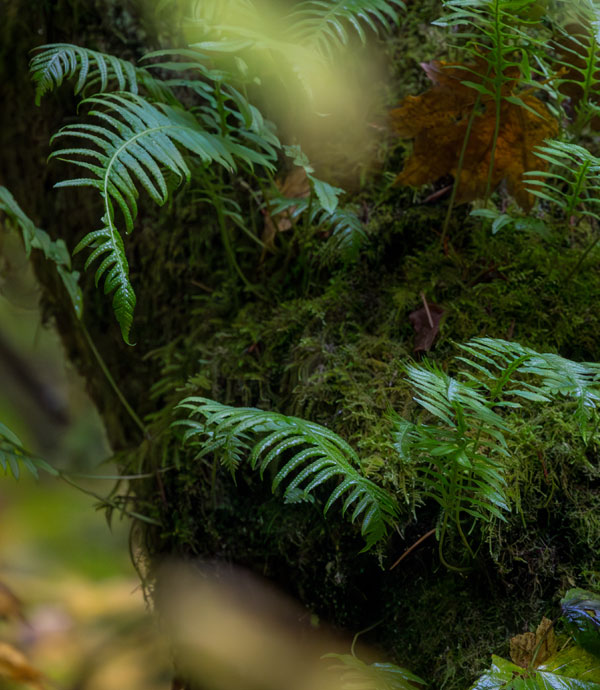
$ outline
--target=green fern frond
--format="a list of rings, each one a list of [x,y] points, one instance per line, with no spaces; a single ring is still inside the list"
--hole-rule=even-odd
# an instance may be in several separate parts
[[[323,509],[326,514],[334,503],[343,498],[342,514],[352,511],[349,519],[353,522],[362,517],[361,532],[366,541],[365,551],[386,535],[388,526],[393,523],[398,514],[396,503],[386,492],[359,472],[360,461],[355,451],[340,437],[323,426],[298,418],[252,408],[231,407],[205,398],[192,397],[184,400],[178,407],[189,411],[189,418],[174,422],[186,429],[182,440],[199,446],[199,457],[215,451],[232,472],[245,459],[262,476],[266,470],[277,465],[277,470],[272,483],[273,492],[285,485],[284,496],[287,501],[310,500],[315,489],[333,478],[338,480]]]
[[[289,35],[292,41],[317,50],[326,58],[331,59],[334,53],[347,46],[349,39],[348,27],[353,29],[363,43],[367,42],[364,27],[369,27],[376,35],[385,27],[399,22],[400,10],[406,9],[403,0],[337,0],[332,2],[323,0],[309,0],[299,4],[294,11],[289,14],[287,19],[290,25]]]
[[[54,476],[59,476],[58,471],[44,461],[34,456],[24,449],[21,441],[16,434],[0,421],[0,468],[6,473],[10,472],[15,479],[19,479],[21,472],[21,466],[25,467],[35,478],[39,478],[38,470],[42,469]]]
[[[409,671],[392,663],[378,662],[367,664],[353,654],[342,654],[328,653],[321,658],[334,659],[341,663],[332,666],[331,670],[340,672],[340,687],[344,690],[415,690],[415,686],[425,686],[427,682]]]
[[[568,219],[573,215],[600,218],[599,210],[593,210],[600,197],[600,159],[582,146],[556,140],[548,140],[545,146],[537,147],[534,151],[538,157],[551,164],[550,172],[532,171],[524,173],[529,192],[542,199],[550,202],[560,207]]]
[[[29,256],[32,249],[37,249],[41,250],[46,259],[53,262],[69,295],[77,316],[81,318],[82,310],[82,297],[81,290],[78,284],[79,273],[71,270],[71,258],[63,239],[53,241],[45,231],[36,227],[32,220],[24,213],[8,189],[0,185],[0,211],[6,214],[8,218],[20,228],[27,256]]]
[[[35,104],[39,105],[43,96],[48,92],[58,87],[66,80],[77,77],[74,89],[75,94],[82,92],[87,94],[107,91],[112,84],[116,87],[110,90],[130,92],[137,95],[139,85],[143,86],[150,95],[157,100],[177,101],[168,87],[153,77],[147,70],[136,67],[130,62],[111,55],[70,44],[57,43],[41,46],[30,62],[30,74],[36,85]]]
[[[483,338],[476,338],[459,347],[471,355],[472,359],[458,358],[483,372],[493,380],[500,383],[505,396],[512,396],[536,402],[549,402],[553,399],[564,397],[573,399],[577,404],[575,416],[585,440],[590,419],[596,415],[600,399],[600,363],[575,362],[553,353],[540,353],[519,344],[499,339]],[[539,383],[534,383],[518,380],[518,388],[505,388],[514,374],[537,377]],[[511,376],[507,377],[505,371],[511,371]]]
[[[103,228],[84,236],[75,251],[92,245],[93,251],[86,263],[86,267],[100,256],[105,255],[96,272],[96,284],[106,272],[105,293],[116,291],[113,303],[124,340],[128,343],[135,302],[135,294],[129,280],[129,271],[122,238],[117,228],[114,208],[116,204],[124,216],[126,233],[131,233],[137,212],[138,184],[142,186],[157,204],[162,205],[168,199],[169,189],[163,170],[167,170],[180,180],[190,180],[190,168],[180,152],[180,148],[198,157],[203,165],[216,163],[230,170],[235,169],[235,157],[272,166],[269,155],[256,152],[236,142],[203,129],[191,114],[164,104],[153,105],[133,94],[98,94],[83,102],[97,106],[88,113],[96,117],[102,124],[79,123],[65,126],[53,138],[73,137],[84,140],[88,147],[66,148],[53,152],[52,156],[71,163],[90,172],[92,176],[62,181],[55,186],[91,186],[99,191],[104,203]]]
[[[575,130],[579,131],[598,113],[597,95],[600,84],[600,36],[598,29],[600,14],[597,6],[594,2],[587,0],[576,4],[572,18],[578,26],[569,26],[568,31],[560,26],[555,29],[561,38],[552,42],[555,52],[553,60],[567,75],[557,79],[557,88],[567,84],[566,91],[577,97]]]

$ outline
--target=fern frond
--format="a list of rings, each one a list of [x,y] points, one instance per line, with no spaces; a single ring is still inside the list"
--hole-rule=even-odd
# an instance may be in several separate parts
[[[475,361],[459,358],[463,361],[484,370],[496,381],[500,380],[498,372],[512,371],[510,373],[537,377],[539,384],[518,380],[518,388],[506,389],[506,385],[510,380],[503,374],[501,381],[504,395],[518,397],[536,402],[549,402],[553,399],[564,397],[573,399],[577,405],[575,417],[585,438],[589,420],[595,415],[600,401],[600,363],[575,362],[553,353],[541,353],[513,342],[488,338],[476,338],[461,346]]]
[[[0,421],[0,468],[6,473],[10,472],[15,479],[19,479],[21,472],[21,466],[25,467],[35,478],[39,478],[38,470],[42,469],[54,476],[60,475],[54,468],[44,461],[34,456],[24,449],[21,441],[16,434]]]
[[[326,58],[331,59],[334,53],[347,46],[349,39],[348,27],[352,29],[359,37],[362,43],[366,43],[365,26],[376,34],[389,25],[398,23],[400,16],[399,11],[406,9],[403,0],[336,0],[332,2],[323,0],[309,0],[300,4],[287,17],[290,27],[289,36],[292,41],[316,50]]]
[[[537,147],[534,151],[537,156],[550,164],[550,172],[532,171],[524,173],[529,192],[542,199],[550,202],[560,207],[568,219],[573,215],[600,218],[599,211],[585,207],[585,204],[595,206],[600,198],[600,159],[582,146],[556,140],[548,140],[545,146]]]
[[[340,672],[340,687],[344,690],[415,690],[415,686],[426,686],[425,681],[408,670],[391,663],[378,662],[367,664],[353,654],[342,654],[328,653],[321,658],[334,659],[341,663],[332,666],[331,670]]]
[[[45,231],[36,227],[32,220],[25,214],[7,188],[0,186],[0,211],[6,214],[10,220],[20,228],[27,256],[29,256],[32,249],[38,249],[42,251],[46,259],[53,262],[70,297],[76,314],[81,318],[82,310],[82,297],[81,290],[78,284],[79,273],[71,270],[71,258],[63,239],[53,241]]]
[[[35,49],[36,53],[29,63],[31,76],[36,85],[35,104],[39,105],[43,96],[48,92],[58,87],[66,80],[77,77],[74,89],[75,94],[82,92],[87,94],[107,91],[112,84],[116,87],[111,90],[130,92],[137,95],[139,85],[143,86],[150,95],[157,100],[177,102],[167,85],[156,79],[145,69],[136,67],[130,62],[112,55],[92,50],[71,44],[58,43],[45,45]]]
[[[269,156],[251,150],[236,142],[203,129],[194,117],[188,113],[164,104],[152,105],[139,96],[120,94],[100,94],[83,101],[96,106],[89,114],[96,117],[102,124],[76,124],[64,126],[52,139],[71,137],[82,139],[87,147],[59,149],[51,155],[91,172],[92,176],[62,181],[55,186],[92,186],[99,191],[104,203],[103,228],[85,236],[74,251],[92,245],[93,251],[86,263],[86,267],[100,256],[105,256],[96,272],[96,284],[106,272],[105,293],[116,291],[113,303],[124,340],[128,343],[135,302],[135,294],[129,280],[129,271],[122,238],[116,226],[114,205],[121,209],[127,233],[131,232],[137,212],[138,183],[158,205],[164,204],[169,194],[165,169],[181,180],[190,180],[190,168],[180,152],[180,148],[198,157],[203,164],[216,163],[230,170],[235,169],[235,157],[272,166]]]
[[[386,535],[388,525],[393,523],[398,514],[395,501],[386,492],[359,472],[360,461],[355,451],[340,437],[323,426],[298,418],[252,408],[231,407],[205,398],[191,397],[181,402],[178,408],[189,410],[189,418],[174,422],[186,429],[183,438],[183,442],[191,442],[200,447],[199,457],[216,451],[232,471],[245,459],[262,476],[267,469],[278,465],[272,484],[273,491],[285,486],[284,496],[287,501],[311,500],[313,490],[334,478],[339,482],[331,493],[324,507],[324,513],[328,512],[334,503],[343,498],[342,515],[351,510],[350,521],[362,518],[361,531],[366,541],[365,551]]]

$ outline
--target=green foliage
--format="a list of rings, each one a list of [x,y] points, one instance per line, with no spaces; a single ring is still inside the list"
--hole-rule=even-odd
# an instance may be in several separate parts
[[[340,672],[342,690],[413,690],[417,687],[426,685],[425,681],[409,671],[394,664],[385,662],[378,662],[367,664],[353,654],[338,654],[330,653],[323,656],[341,662],[332,666],[332,670]]]
[[[536,649],[527,668],[493,655],[491,668],[471,686],[470,690],[600,690],[600,630],[596,614],[600,607],[600,602],[596,594],[578,589],[568,590],[561,602],[564,619],[568,624],[576,645],[565,646],[541,663],[535,663]],[[586,632],[583,637],[581,625],[583,621]],[[583,640],[594,650],[582,644]],[[538,647],[543,643],[543,639],[538,643]],[[595,622],[590,625],[590,618]]]
[[[558,206],[567,218],[574,216],[588,216],[596,219],[600,218],[598,211],[594,209],[600,189],[600,160],[586,148],[572,143],[550,140],[542,147],[537,147],[536,155],[550,163],[552,167],[550,172],[536,171],[525,172],[525,176],[531,193]]]
[[[0,186],[0,210],[14,223],[20,228],[27,256],[29,256],[33,248],[41,250],[46,259],[53,262],[69,295],[77,316],[80,317],[82,312],[82,296],[78,283],[79,273],[71,270],[71,259],[63,239],[53,241],[45,231],[36,227],[29,217],[24,213],[10,192],[4,187]]]
[[[590,653],[600,657],[600,599],[597,594],[580,589],[572,589],[567,592],[561,602],[562,615],[567,624],[570,633],[576,643]],[[597,681],[600,682],[600,673]]]
[[[166,168],[179,180],[190,180],[191,171],[176,145],[198,156],[204,166],[214,162],[231,169],[235,168],[234,155],[243,155],[244,147],[203,129],[197,121],[188,113],[164,104],[153,105],[133,94],[108,94],[91,97],[83,102],[98,106],[90,112],[107,126],[84,124],[67,125],[52,138],[73,137],[92,142],[95,148],[67,148],[56,151],[51,155],[93,172],[93,177],[77,178],[60,182],[57,186],[92,186],[100,192],[104,205],[103,228],[86,235],[75,248],[75,253],[92,244],[93,250],[86,262],[86,269],[97,258],[104,257],[96,272],[96,285],[106,272],[105,293],[115,292],[113,305],[125,342],[129,342],[129,334],[136,300],[134,291],[129,280],[129,271],[122,238],[116,226],[114,204],[119,207],[125,220],[126,233],[131,233],[137,212],[137,181],[160,206],[168,199],[168,186],[162,168]],[[268,159],[250,154],[247,159],[256,157],[268,164]],[[99,165],[91,163],[85,159],[91,157],[98,161]]]
[[[334,478],[342,479],[329,495],[324,507],[325,514],[336,501],[343,499],[342,515],[351,509],[350,521],[362,518],[361,531],[366,541],[365,549],[369,549],[386,535],[388,526],[393,524],[397,514],[396,502],[382,489],[359,472],[360,460],[354,450],[339,436],[323,426],[301,419],[251,408],[235,408],[204,398],[193,397],[185,399],[178,407],[190,411],[190,417],[174,423],[186,428],[183,438],[183,443],[191,443],[200,448],[197,458],[215,452],[225,467],[234,472],[241,463],[247,459],[252,469],[259,470],[261,477],[267,469],[271,469],[280,463],[272,482],[272,491],[284,486],[284,498],[286,502],[313,501],[315,489]],[[198,416],[204,417],[204,421],[193,419]]]
[[[0,421],[0,466],[6,474],[10,472],[15,479],[19,479],[21,472],[21,466],[25,467],[34,477],[38,478],[38,470],[42,469],[50,474],[54,476],[58,476],[58,472],[54,468],[44,461],[28,452],[23,446],[21,441],[16,434]]]
[[[265,29],[265,24],[269,24],[268,17],[263,16],[252,3],[245,0],[227,3],[217,0],[210,2],[196,3],[190,22],[194,23],[205,33],[218,39],[194,43],[198,49],[230,53],[249,48],[254,48],[269,52],[273,58],[288,64],[306,86],[310,83],[307,67],[314,64],[315,56],[325,64],[349,44],[350,36],[349,29],[359,37],[363,44],[366,40],[365,27],[371,28],[376,35],[382,28],[399,21],[399,11],[405,7],[403,0],[353,0],[349,1],[333,0],[306,0],[297,4],[287,16],[277,19],[281,30],[277,36]]]
[[[71,79],[78,76],[74,89],[75,94],[82,92],[86,95],[109,90],[127,91],[133,94],[138,94],[138,85],[142,85],[151,96],[159,100],[169,95],[169,90],[144,69],[134,67],[131,62],[107,54],[70,44],[57,43],[45,45],[37,49],[30,63],[31,77],[36,85],[36,105],[39,105],[43,96],[61,85],[65,79]],[[115,82],[116,89],[109,88],[111,82]]]
[[[509,424],[496,410],[521,408],[517,398],[531,402],[548,403],[557,398],[566,397],[576,400],[575,416],[585,440],[589,436],[590,421],[596,418],[596,410],[600,395],[600,365],[577,363],[551,353],[542,354],[513,342],[488,338],[477,338],[460,347],[472,358],[457,357],[459,361],[474,369],[461,372],[460,378],[451,377],[433,363],[407,367],[408,380],[415,392],[414,399],[424,410],[436,419],[436,424],[413,423],[399,417],[394,417],[396,450],[405,465],[417,464],[424,495],[433,499],[440,505],[442,518],[439,530],[439,556],[445,564],[442,547],[449,521],[454,524],[466,549],[474,556],[461,523],[463,513],[478,521],[489,522],[493,518],[504,520],[503,511],[510,510],[506,487],[506,458],[510,455],[506,437],[511,431]],[[533,383],[521,380],[524,376],[542,379]]]

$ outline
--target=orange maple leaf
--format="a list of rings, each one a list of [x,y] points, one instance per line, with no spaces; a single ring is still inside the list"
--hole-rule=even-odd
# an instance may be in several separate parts
[[[465,80],[481,84],[483,80],[476,75],[480,66],[450,65],[435,61],[421,65],[434,86],[420,96],[408,96],[391,114],[392,125],[398,136],[415,139],[413,151],[396,180],[397,184],[416,186],[435,181],[449,173],[456,178],[459,158],[470,117],[477,100],[478,91],[461,83]],[[530,208],[535,198],[525,190],[522,174],[526,171],[544,169],[545,162],[533,154],[533,149],[558,133],[558,123],[551,115],[546,105],[530,92],[524,91],[518,95],[524,106],[502,99],[500,111],[500,124],[494,157],[494,166],[491,180],[493,188],[505,179],[509,191],[523,208]],[[478,109],[467,145],[457,191],[456,203],[463,203],[485,196],[496,122],[495,103],[491,96],[484,95],[479,98]],[[511,95],[519,75],[512,67],[503,88],[503,96]]]

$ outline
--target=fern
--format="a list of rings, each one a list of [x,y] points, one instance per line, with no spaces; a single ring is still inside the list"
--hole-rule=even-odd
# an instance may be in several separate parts
[[[424,494],[438,503],[441,510],[438,532],[440,559],[447,565],[443,552],[443,542],[449,526],[453,525],[467,550],[474,555],[465,535],[471,530],[463,528],[463,515],[483,524],[493,519],[505,520],[504,513],[510,510],[504,466],[510,453],[507,440],[512,428],[499,412],[521,407],[519,399],[534,403],[549,403],[558,398],[569,397],[576,401],[575,417],[580,425],[583,438],[587,441],[591,419],[595,421],[600,400],[600,365],[574,362],[552,353],[540,353],[516,343],[490,338],[476,338],[459,347],[470,357],[460,356],[456,359],[469,367],[453,378],[432,363],[407,366],[407,379],[415,392],[414,401],[438,423],[419,424],[394,416],[394,446],[403,464],[415,466]]]
[[[65,244],[61,239],[53,241],[45,231],[36,227],[33,222],[22,210],[7,188],[0,186],[0,211],[6,214],[10,220],[20,228],[27,256],[29,256],[32,249],[40,249],[47,260],[52,261],[56,266],[57,270],[70,298],[77,316],[81,318],[82,310],[82,297],[81,290],[78,284],[79,273],[71,270],[71,259]]]
[[[235,169],[234,155],[268,166],[272,165],[269,154],[257,153],[236,142],[203,129],[191,114],[164,104],[153,105],[133,94],[100,94],[83,101],[98,106],[89,113],[103,123],[66,125],[52,138],[75,137],[91,143],[93,148],[67,148],[56,151],[51,155],[92,172],[93,176],[62,181],[55,186],[92,186],[99,191],[104,204],[103,227],[86,235],[75,249],[75,253],[91,245],[93,250],[86,262],[86,269],[96,259],[103,257],[96,271],[96,284],[105,275],[105,293],[115,291],[113,306],[124,339],[128,344],[136,298],[129,277],[129,270],[122,237],[117,228],[115,217],[115,204],[123,213],[126,233],[131,232],[137,212],[138,182],[158,205],[163,205],[169,193],[164,168],[180,180],[190,180],[191,172],[178,147],[196,155],[204,166],[214,162],[228,169]],[[97,163],[90,163],[86,158],[96,159]]]
[[[220,458],[222,463],[233,472],[245,460],[263,476],[265,471],[279,463],[272,485],[273,492],[284,486],[285,501],[312,500],[314,490],[333,478],[338,478],[339,482],[330,495],[324,507],[324,513],[328,512],[334,503],[343,498],[342,515],[351,510],[351,523],[362,517],[361,532],[366,541],[365,551],[386,535],[388,527],[398,515],[395,501],[382,489],[359,473],[360,461],[354,450],[340,437],[326,428],[308,421],[258,409],[230,407],[205,398],[192,397],[184,400],[178,407],[189,411],[189,418],[174,422],[186,429],[183,438],[183,442],[190,442],[200,447],[198,457],[215,452]]]
[[[576,133],[580,132],[598,112],[597,95],[600,82],[600,36],[598,30],[600,15],[597,5],[591,0],[582,0],[574,9],[574,18],[577,22],[565,28],[556,27],[560,38],[552,42],[556,53],[553,58],[553,62],[558,65],[566,76],[559,75],[557,82],[558,89],[575,99],[575,120],[574,129]]]
[[[37,471],[41,468],[53,476],[59,476],[58,471],[41,459],[34,456],[24,449],[22,443],[16,434],[10,430],[7,426],[0,422],[0,466],[5,473],[10,472],[15,479],[19,479],[21,472],[21,466],[25,467],[36,479],[39,475]]]
[[[531,193],[558,206],[568,219],[574,215],[582,216],[586,215],[597,219],[600,218],[598,211],[586,209],[584,206],[598,204],[598,193],[600,189],[600,160],[584,147],[570,143],[550,139],[545,146],[536,148],[536,155],[550,163],[552,167],[550,172],[532,171],[524,173]]]
[[[298,4],[294,10],[277,21],[278,29],[275,33],[264,28],[269,25],[269,18],[261,14],[251,3],[244,0],[224,3],[218,0],[195,4],[192,21],[210,38],[191,45],[199,50],[229,54],[248,49],[257,49],[263,55],[269,55],[274,65],[288,64],[304,87],[307,94],[312,97],[312,81],[315,71],[324,70],[330,64],[335,53],[348,45],[350,26],[364,44],[366,38],[364,27],[370,27],[375,33],[379,33],[381,29],[399,21],[399,11],[405,7],[402,0],[309,0]]]
[[[77,77],[74,89],[75,95],[81,92],[87,94],[111,90],[126,91],[137,95],[139,85],[143,86],[150,95],[157,100],[167,100],[172,102],[176,100],[168,87],[159,80],[154,79],[147,70],[135,67],[131,62],[107,54],[70,44],[57,43],[41,46],[30,62],[30,70],[31,76],[36,85],[35,101],[38,106],[45,94],[61,85],[63,81]],[[115,83],[116,89],[109,88],[111,83]]]
[[[403,0],[338,0],[331,2],[320,0],[310,0],[302,3],[288,16],[290,27],[290,36],[293,42],[299,43],[317,51],[326,58],[332,59],[334,52],[338,52],[349,44],[348,28],[353,29],[363,43],[367,42],[363,26],[370,28],[375,34],[379,34],[381,28],[399,22],[399,11],[405,9]]]
[[[463,360],[483,372],[494,382],[497,389],[506,377],[505,371],[510,371],[511,377],[516,374],[534,376],[541,380],[535,385],[519,379],[519,388],[504,389],[504,395],[517,397],[536,402],[549,402],[554,399],[565,397],[573,399],[576,403],[575,418],[586,441],[590,420],[595,418],[600,396],[600,364],[575,362],[553,353],[540,353],[512,342],[497,339],[477,338],[460,347],[478,361]],[[502,377],[497,371],[503,372]]]

